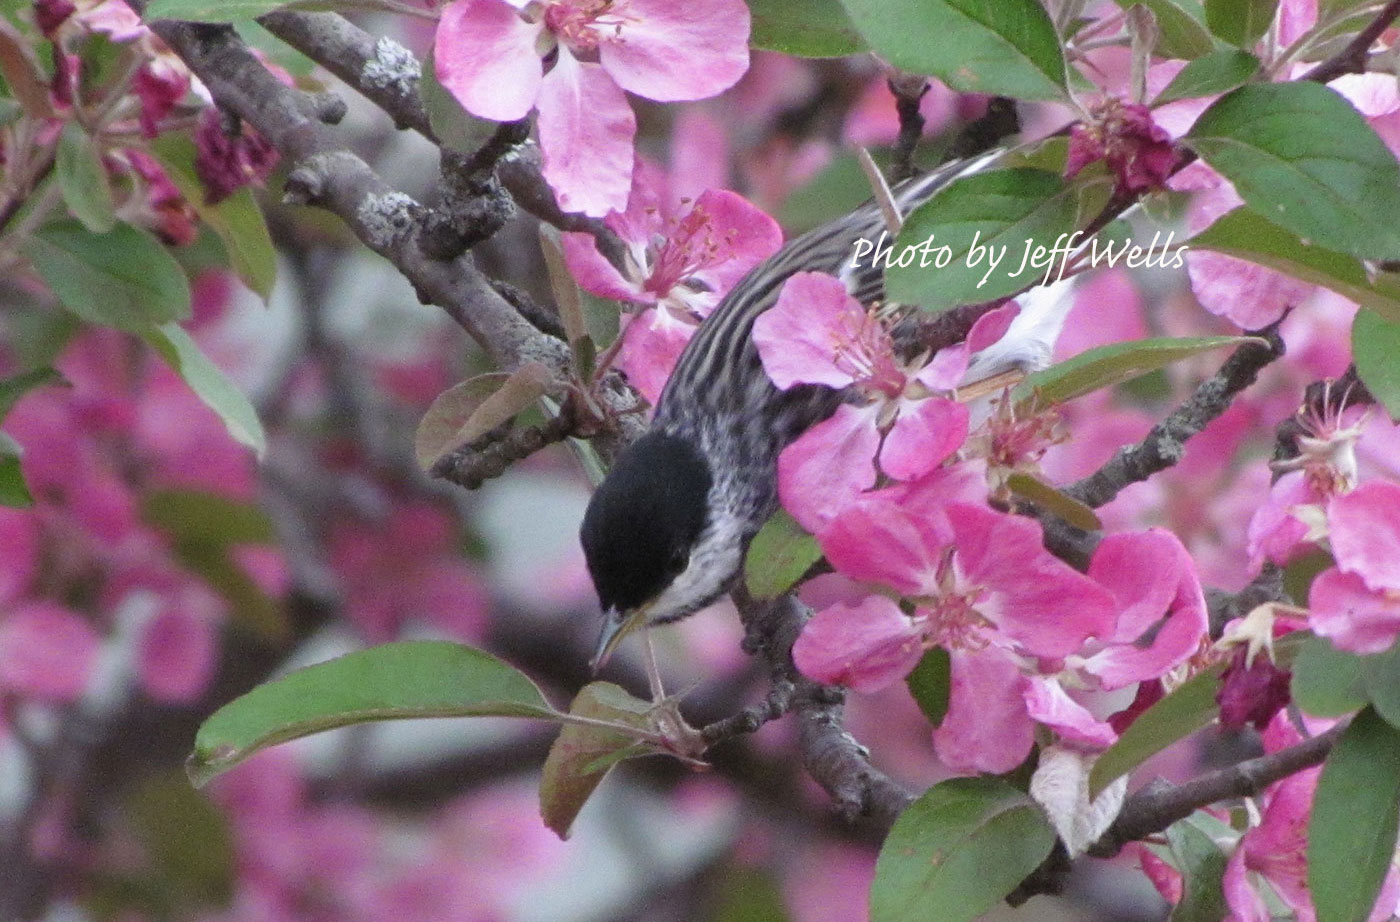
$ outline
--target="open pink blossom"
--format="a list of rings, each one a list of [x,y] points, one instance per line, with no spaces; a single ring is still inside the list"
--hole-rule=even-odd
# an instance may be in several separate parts
[[[967,368],[970,353],[1000,338],[1019,308],[1011,306],[987,313],[975,325],[964,343],[945,349],[926,362],[911,364],[899,359],[884,321],[854,300],[838,277],[805,271],[784,282],[775,306],[755,319],[753,337],[767,374],[781,390],[807,384],[852,389],[863,401],[843,404],[829,419],[808,430],[783,452],[779,461],[779,493],[785,507],[810,531],[817,532],[836,510],[875,484],[879,471],[903,482],[928,475],[960,448],[967,434],[969,414],[965,405],[942,395],[958,385]],[[803,498],[811,493],[819,499],[815,508]]]
[[[941,759],[954,770],[1002,772],[1019,764],[1031,747],[1033,723],[1027,700],[1030,676],[1039,674],[1039,660],[1056,661],[1079,649],[1090,636],[1109,633],[1114,613],[1114,598],[1094,581],[1050,555],[1041,544],[1041,530],[1033,521],[992,511],[984,506],[954,502],[941,509],[910,509],[879,496],[858,501],[838,515],[820,537],[824,553],[838,572],[852,579],[895,589],[913,604],[910,616],[880,596],[859,605],[838,604],[815,615],[794,646],[794,660],[804,673],[820,681],[845,684],[868,692],[896,682],[914,668],[921,651],[937,645],[951,652],[952,686],[949,712],[933,739]]]
[[[1400,484],[1374,480],[1362,485],[1352,492],[1332,499],[1328,507],[1327,524],[1336,566],[1318,575],[1309,589],[1310,624],[1318,635],[1329,637],[1338,648],[1361,654],[1381,652],[1389,648],[1400,634]]]
[[[1297,772],[1270,786],[1261,800],[1263,805],[1258,821],[1241,836],[1227,862],[1222,882],[1225,900],[1230,911],[1229,922],[1267,922],[1276,917],[1264,892],[1269,890],[1302,922],[1315,922],[1316,913],[1308,886],[1307,864],[1308,826],[1321,767],[1314,767]],[[1400,874],[1391,866],[1368,920],[1382,922],[1393,917],[1400,894]],[[1273,753],[1303,741],[1285,714],[1277,715],[1262,735],[1266,753]]]
[[[75,700],[83,694],[95,661],[100,641],[97,634],[86,620],[66,607],[52,602],[32,602],[17,607],[0,619],[0,688],[16,694],[63,702]]]
[[[660,171],[638,158],[626,211],[610,213],[605,222],[626,245],[622,272],[599,252],[594,236],[586,233],[567,233],[561,236],[566,262],[581,286],[596,295],[647,306],[628,321],[617,363],[635,387],[654,405],[677,358],[699,323],[739,279],[782,246],[782,230],[773,219],[739,195],[725,190],[706,190],[696,200],[671,208]]]
[[[537,107],[544,174],[564,209],[599,216],[626,206],[636,123],[623,91],[665,103],[710,98],[733,85],[748,67],[749,10],[741,0],[547,0],[528,4],[503,0],[455,0],[444,7],[435,40],[434,57],[439,81],[471,114],[498,121],[518,120]]]

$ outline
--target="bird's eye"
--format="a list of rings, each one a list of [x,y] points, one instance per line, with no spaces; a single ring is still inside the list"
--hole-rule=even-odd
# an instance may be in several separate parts
[[[677,575],[685,571],[689,563],[690,554],[688,549],[682,548],[676,548],[671,553],[667,566],[668,572],[673,575]]]

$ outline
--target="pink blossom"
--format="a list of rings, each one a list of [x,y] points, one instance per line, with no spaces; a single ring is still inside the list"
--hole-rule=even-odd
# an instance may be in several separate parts
[[[99,637],[87,621],[70,609],[52,602],[29,602],[13,609],[0,623],[0,687],[17,694],[57,701],[73,701],[84,693],[100,644]]]
[[[1223,881],[1224,897],[1231,914],[1228,922],[1267,922],[1274,917],[1262,888],[1266,885],[1301,922],[1314,922],[1316,915],[1308,887],[1306,858],[1308,841],[1308,824],[1321,767],[1314,767],[1295,773],[1272,785],[1262,798],[1262,813],[1257,822],[1241,836],[1227,863]],[[1303,740],[1285,714],[1278,714],[1263,733],[1265,751],[1271,754]],[[1392,866],[1368,920],[1376,922],[1392,918],[1400,892],[1400,877]]]
[[[1228,730],[1237,730],[1249,723],[1261,731],[1291,699],[1290,682],[1292,672],[1279,668],[1268,656],[1255,657],[1251,663],[1248,649],[1242,646],[1238,649],[1221,678],[1221,686],[1216,698],[1219,709],[1221,725]]]
[[[923,652],[921,631],[914,621],[902,612],[894,602],[882,596],[869,596],[857,605],[838,604],[822,610],[809,621],[793,647],[794,662],[803,673],[826,684],[846,686],[858,692],[876,691],[897,681],[913,670]]]
[[[1272,484],[1267,500],[1254,511],[1249,522],[1247,546],[1251,569],[1257,571],[1266,560],[1284,566],[1305,549],[1312,526],[1305,520],[1311,509],[1315,514],[1313,518],[1321,520],[1323,497],[1313,490],[1303,472],[1297,471],[1284,475]]]
[[[1400,633],[1400,485],[1375,480],[1358,487],[1355,491],[1333,498],[1328,506],[1327,525],[1336,566],[1316,576],[1309,590],[1310,624],[1319,635],[1329,637],[1338,648],[1361,654],[1381,652],[1389,648]]]
[[[1077,726],[1085,736],[1101,741],[1109,731],[1094,729],[1055,697],[1059,690],[1035,687],[1026,673],[1037,674],[1036,659],[1057,660],[1079,649],[1088,637],[1108,633],[1114,612],[1113,598],[1095,582],[1053,557],[1042,547],[1040,528],[1028,519],[997,513],[983,506],[952,502],[943,509],[896,504],[889,495],[873,494],[841,512],[819,538],[827,558],[841,575],[895,589],[912,602],[912,616],[881,595],[853,605],[842,602],[822,610],[807,624],[793,651],[801,670],[820,681],[845,683],[862,691],[875,691],[903,678],[917,663],[923,649],[939,645],[952,653],[952,688],[949,711],[933,740],[941,760],[956,771],[1007,771],[1023,760],[1032,742],[1033,708],[1048,719],[1064,716],[1067,732]]]
[[[867,147],[887,145],[894,142],[901,130],[895,97],[884,75],[870,81],[863,93],[847,113],[842,132],[844,140],[849,144]],[[919,99],[919,111],[925,121],[923,132],[925,136],[939,133],[947,129],[956,117],[958,95],[937,79],[930,79],[926,91]]]
[[[698,324],[742,276],[781,247],[783,234],[775,221],[736,193],[708,189],[695,200],[673,209],[666,203],[665,181],[659,170],[639,159],[635,167],[632,190],[626,211],[610,213],[605,222],[627,246],[622,272],[600,253],[591,233],[567,233],[561,236],[567,264],[581,286],[598,295],[647,306],[628,320],[617,362],[644,396],[654,404],[677,358]]]
[[[0,609],[7,607],[25,595],[38,571],[40,559],[40,534],[37,518],[31,514],[8,508],[0,508]]]
[[[199,231],[197,213],[170,178],[161,164],[148,154],[138,149],[129,148],[106,157],[105,162],[110,171],[129,172],[135,181],[136,192],[123,206],[123,218],[153,230],[168,244],[176,246],[188,245],[194,241]]]
[[[218,653],[216,628],[208,618],[179,604],[163,608],[143,626],[138,641],[136,664],[137,675],[143,689],[150,698],[161,703],[176,704],[192,701],[202,693],[213,675]]]
[[[1073,178],[1088,164],[1104,159],[1116,179],[1117,187],[1121,193],[1136,195],[1163,187],[1177,161],[1177,152],[1167,132],[1153,121],[1152,113],[1143,105],[1109,97],[1092,109],[1089,119],[1075,124],[1071,130],[1069,150],[1065,170],[1065,178]]]
[[[864,402],[843,404],[830,419],[807,431],[783,452],[779,462],[779,491],[784,504],[808,530],[818,531],[838,507],[874,485],[878,470],[898,480],[909,481],[929,474],[960,448],[967,434],[969,414],[965,405],[939,395],[957,386],[967,368],[969,354],[1000,338],[1018,309],[1011,305],[980,317],[965,342],[944,350],[925,363],[911,366],[896,357],[893,340],[882,319],[862,307],[835,276],[803,271],[786,280],[774,307],[757,317],[752,335],[768,375],[781,390],[805,384],[854,389]],[[812,508],[802,497],[815,493],[822,508]]]
[[[1185,254],[1193,292],[1206,310],[1226,318],[1245,330],[1261,329],[1280,318],[1286,309],[1299,303],[1313,290],[1312,286],[1276,271],[1230,256],[1193,248]],[[1187,213],[1187,228],[1191,234],[1199,233],[1224,214],[1244,204],[1231,184],[1205,164],[1197,162],[1184,169],[1171,179],[1170,188],[1195,192]]]
[[[195,133],[196,151],[195,169],[206,190],[206,201],[211,205],[223,200],[245,185],[263,182],[279,160],[279,155],[271,143],[249,125],[224,114],[219,108],[211,106],[202,111]]]
[[[153,138],[160,132],[162,121],[187,94],[191,86],[191,74],[172,54],[155,56],[140,69],[133,80],[132,90],[141,103],[140,122],[143,134],[148,138]]]
[[[1118,616],[1111,632],[1099,636],[1103,648],[1084,659],[1083,670],[1099,679],[1105,689],[1116,689],[1141,681],[1158,678],[1198,652],[1208,630],[1208,616],[1204,596],[1191,557],[1176,535],[1161,528],[1139,533],[1109,535],[1096,547],[1088,575],[1111,592],[1116,600]]]
[[[596,216],[625,207],[636,122],[623,91],[663,102],[689,101],[713,96],[733,85],[748,67],[749,11],[740,0],[697,0],[680,5],[666,0],[550,0],[525,7],[502,0],[454,0],[443,9],[434,49],[438,80],[474,115],[498,121],[520,120],[537,107],[545,176],[565,208]],[[545,59],[553,57],[553,66],[545,72]]]
[[[330,562],[346,582],[346,613],[373,643],[394,639],[405,624],[426,623],[440,627],[454,637],[468,641],[480,636],[490,604],[483,586],[472,568],[457,555],[454,521],[441,510],[425,502],[397,507],[378,530],[361,523],[343,526],[333,533],[330,544]]]

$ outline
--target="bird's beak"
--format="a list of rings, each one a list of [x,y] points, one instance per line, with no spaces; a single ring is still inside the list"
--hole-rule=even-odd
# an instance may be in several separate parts
[[[624,637],[646,621],[648,606],[644,605],[630,611],[619,611],[613,607],[604,612],[604,624],[600,634],[595,653],[590,663],[590,669],[595,674],[605,664]]]

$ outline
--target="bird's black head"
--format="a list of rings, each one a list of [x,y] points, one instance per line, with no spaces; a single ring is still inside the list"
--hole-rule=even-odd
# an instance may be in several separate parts
[[[708,465],[695,446],[685,439],[655,431],[642,437],[620,454],[608,476],[595,491],[582,523],[581,539],[589,570],[603,608],[623,613],[655,598],[686,570],[694,547],[708,523],[707,499],[713,479]]]

